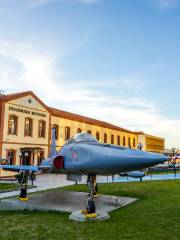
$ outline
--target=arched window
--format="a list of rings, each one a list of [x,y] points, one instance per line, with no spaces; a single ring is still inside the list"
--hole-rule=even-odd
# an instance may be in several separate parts
[[[70,127],[65,127],[65,141],[67,141],[70,137]]]
[[[17,116],[13,115],[9,115],[8,130],[8,134],[15,135],[17,135],[18,121],[18,120]]]
[[[59,132],[59,126],[56,124],[54,124],[53,127],[55,130],[55,139],[58,140]]]
[[[117,145],[120,145],[120,136],[118,134],[117,139]]]
[[[99,140],[99,132],[96,132],[96,139]]]
[[[134,137],[133,139],[133,146],[134,148],[136,146],[136,142]]]
[[[104,143],[107,143],[107,135],[108,134],[104,133]]]
[[[77,133],[81,133],[82,131],[79,127],[77,130]]]
[[[111,138],[111,144],[114,144],[114,135],[112,133]]]
[[[38,131],[38,137],[45,138],[46,126],[46,122],[44,120],[40,120],[39,122]]]
[[[131,140],[129,136],[128,138],[128,147],[132,148],[131,147]]]
[[[91,134],[91,130],[87,130],[87,133],[90,134]]]
[[[25,118],[24,132],[24,136],[31,136],[32,137],[33,123],[32,119],[30,118]]]
[[[123,146],[126,146],[126,139],[124,135],[123,140]]]

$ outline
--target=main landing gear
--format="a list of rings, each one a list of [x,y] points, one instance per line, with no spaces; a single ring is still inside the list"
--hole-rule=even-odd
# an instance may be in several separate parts
[[[96,209],[95,205],[94,196],[96,196],[98,190],[96,180],[96,175],[92,174],[88,174],[87,184],[89,185],[90,193],[88,195],[86,209],[82,210],[82,214],[85,214],[86,218],[96,218],[97,216]]]
[[[17,176],[18,183],[20,184],[20,191],[19,198],[17,198],[21,201],[26,201],[30,199],[27,196],[28,178],[29,179],[30,179],[32,183],[33,186],[33,180],[34,182],[35,178],[34,172],[25,171],[21,171],[23,172],[20,172]]]
[[[18,181],[20,185],[20,192],[19,197],[18,199],[22,201],[26,201],[28,200],[27,193],[27,189],[28,175],[29,175],[28,171],[23,171],[19,173],[17,177]]]

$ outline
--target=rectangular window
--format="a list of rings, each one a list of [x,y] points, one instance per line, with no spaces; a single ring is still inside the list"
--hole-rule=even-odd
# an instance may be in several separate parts
[[[45,138],[46,126],[46,122],[42,120],[39,121],[38,132],[38,137],[43,138]]]
[[[8,134],[13,135],[17,135],[17,116],[13,115],[11,115],[9,116],[8,129]]]
[[[32,135],[33,123],[31,118],[25,118],[25,123],[24,136],[31,136],[32,138]]]

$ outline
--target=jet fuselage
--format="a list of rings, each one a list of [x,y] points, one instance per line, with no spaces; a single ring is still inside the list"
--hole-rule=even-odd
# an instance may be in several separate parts
[[[103,144],[99,142],[91,136],[85,133],[77,134],[75,138],[69,140],[62,148],[59,152],[54,159],[50,159],[42,162],[41,168],[51,165],[52,171],[55,170],[58,174],[58,167],[60,172],[63,170],[64,173],[86,174],[98,174],[103,175],[112,174],[130,171],[139,170],[167,161],[168,157],[163,155],[154,153],[137,150],[118,146],[109,144]],[[64,162],[59,164],[57,164],[58,160]]]

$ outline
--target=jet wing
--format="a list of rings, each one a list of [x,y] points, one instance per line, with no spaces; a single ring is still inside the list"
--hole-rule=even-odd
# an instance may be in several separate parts
[[[4,169],[2,170],[11,171],[17,172],[22,171],[35,171],[35,172],[39,171],[39,167],[38,166],[34,166],[20,165],[0,165],[0,168]]]

